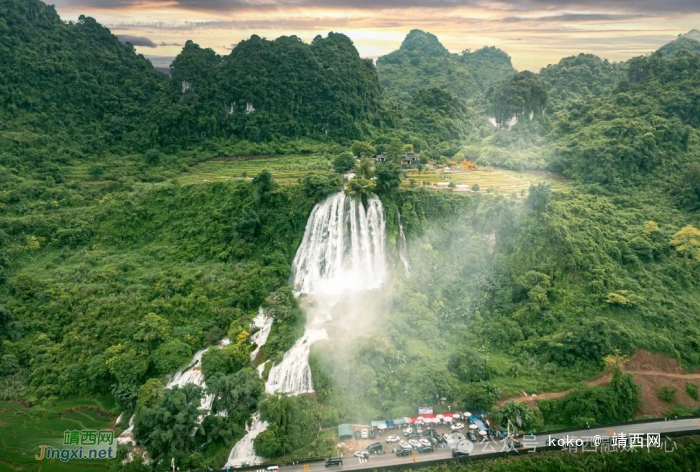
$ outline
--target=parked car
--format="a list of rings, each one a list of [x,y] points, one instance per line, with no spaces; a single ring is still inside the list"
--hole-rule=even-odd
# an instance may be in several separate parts
[[[406,436],[413,433],[413,429],[410,427],[407,428],[403,430],[403,434]]]
[[[325,468],[336,466],[342,466],[343,462],[341,458],[329,458],[325,463]]]
[[[381,443],[377,442],[370,445],[366,448],[366,452],[370,454],[381,454],[383,451],[383,446]]]
[[[369,457],[369,453],[366,451],[356,451],[354,454],[355,457],[362,458],[367,458]]]
[[[473,442],[476,442],[477,440],[477,438],[474,432],[470,431],[467,434],[468,439]]]
[[[420,439],[421,435],[417,433],[412,433],[406,436],[408,437],[406,438],[411,439]]]
[[[423,431],[421,426],[419,424],[416,428],[416,432],[419,434],[422,434]]]
[[[431,446],[422,446],[417,449],[417,451],[420,453],[430,453],[434,452],[434,448]]]
[[[400,448],[404,449],[408,449],[411,450],[412,448],[412,447],[408,442],[402,441],[399,443]]]
[[[424,430],[422,434],[425,436],[435,436],[439,434],[435,429],[430,428],[425,430]]]
[[[464,429],[464,424],[462,423],[456,423],[451,425],[451,430],[454,431]]]
[[[438,441],[435,437],[429,437],[428,440],[433,447],[435,447],[437,445]]]
[[[274,465],[266,468],[266,472],[279,472],[279,466],[275,465]]]
[[[453,450],[452,453],[452,457],[455,458],[466,457],[470,455],[468,454],[470,453],[456,450]]]
[[[409,443],[413,449],[417,449],[417,448],[421,447],[421,445],[419,441],[414,439],[410,439],[412,440],[409,440]]]
[[[396,456],[400,456],[399,457],[403,456],[407,456],[411,454],[412,450],[411,448],[401,448],[396,452]]]
[[[393,435],[386,437],[386,442],[389,443],[395,443],[400,441],[400,438],[397,436]]]
[[[420,439],[419,442],[424,446],[432,446],[432,444],[426,439]]]
[[[368,439],[369,434],[367,429],[362,429],[361,436],[362,439]]]

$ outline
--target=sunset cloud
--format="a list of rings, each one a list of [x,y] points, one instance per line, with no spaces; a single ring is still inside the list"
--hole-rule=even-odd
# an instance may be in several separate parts
[[[592,53],[615,61],[650,52],[675,38],[678,34],[700,26],[700,2],[696,0],[655,1],[649,0],[311,0],[54,0],[58,12],[66,19],[76,19],[81,14],[92,16],[122,38],[129,41],[141,52],[158,58],[161,63],[177,55],[185,41],[192,40],[221,54],[228,54],[232,46],[254,34],[270,38],[293,34],[309,42],[317,35],[333,31],[349,35],[363,57],[377,57],[397,49],[409,30],[419,28],[436,34],[447,48],[454,52],[494,45],[511,55],[515,68],[535,71],[566,56],[581,52]]]

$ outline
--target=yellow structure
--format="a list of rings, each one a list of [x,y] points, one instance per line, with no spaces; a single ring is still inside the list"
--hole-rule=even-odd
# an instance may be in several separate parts
[[[478,168],[474,162],[466,160],[461,161],[461,165],[465,171],[474,171]]]

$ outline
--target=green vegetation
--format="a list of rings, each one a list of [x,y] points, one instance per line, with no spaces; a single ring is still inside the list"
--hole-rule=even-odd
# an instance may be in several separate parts
[[[210,49],[203,49],[190,41],[173,63],[170,78],[158,98],[153,114],[155,144],[166,145],[170,143],[186,144],[213,137],[235,137],[256,142],[273,140],[281,137],[326,136],[337,138],[357,138],[367,132],[369,124],[380,112],[380,90],[373,62],[360,58],[350,39],[341,34],[331,33],[325,38],[317,36],[310,45],[293,36],[268,41],[256,35],[236,45],[229,56],[221,58]]]
[[[93,400],[85,399],[69,399],[29,409],[17,403],[0,402],[0,470],[15,470],[61,472],[75,471],[79,472],[100,471],[107,470],[108,466],[104,461],[98,460],[63,463],[59,461],[36,461],[34,457],[39,452],[39,445],[44,444],[46,439],[62,440],[65,429],[111,429],[116,411],[112,398],[102,397]]]
[[[689,368],[700,366],[700,218],[699,56],[677,46],[618,65],[587,55],[567,58],[537,74],[513,71],[508,55],[493,48],[451,55],[432,35],[413,30],[399,50],[372,63],[360,58],[348,37],[332,33],[307,45],[295,37],[244,40],[225,58],[188,41],[167,78],[91,18],[63,24],[53,9],[36,0],[5,0],[0,7],[0,99],[0,402],[0,463],[32,471],[31,450],[20,438],[59,437],[64,428],[108,425],[119,412],[136,413],[136,436],[156,460],[174,456],[188,468],[220,466],[254,410],[273,425],[255,441],[256,452],[267,457],[326,454],[333,449],[330,427],[340,422],[397,417],[444,398],[456,407],[489,410],[499,422],[520,418],[527,427],[576,426],[630,420],[640,406],[639,390],[629,375],[616,371],[608,388],[581,385],[604,368],[606,357],[632,355],[638,348],[665,354]],[[311,359],[317,396],[267,396],[255,369],[268,360],[268,370],[300,336],[305,317],[289,285],[290,266],[313,205],[344,186],[339,174],[354,169],[357,176],[345,185],[351,195],[379,194],[385,205],[388,259],[398,267],[399,213],[408,242],[411,278],[400,267],[385,287],[366,297],[378,313],[367,330],[354,329],[338,343],[318,343]],[[195,351],[209,347],[201,362],[208,389],[189,387],[162,390],[169,375],[187,365]],[[251,363],[251,321],[260,305],[275,321],[266,345]],[[496,407],[505,396],[573,388],[566,397],[542,402],[536,410],[512,401]],[[467,161],[516,169],[547,169],[564,176],[497,170],[446,172],[439,167]],[[543,467],[574,468],[574,459],[544,456]],[[214,394],[212,413],[199,422],[202,395]],[[650,454],[629,459],[664,464],[668,456]],[[409,151],[420,154],[408,172],[400,164]],[[93,470],[101,465],[70,463],[71,470]],[[443,183],[450,191],[430,191],[425,183]],[[686,394],[697,399],[697,386],[687,385]],[[144,470],[138,461],[122,470]],[[590,457],[589,470],[604,467]],[[387,163],[369,160],[384,152]]]
[[[416,29],[411,31],[406,37],[399,50],[378,58],[377,62],[380,84],[388,97],[408,102],[420,89],[429,88],[444,89],[460,99],[470,99],[485,91],[494,83],[510,77],[515,73],[509,56],[504,52],[494,47],[485,47],[474,52],[465,50],[459,54],[449,53],[434,35]]]
[[[519,121],[527,119],[531,120],[535,117],[539,117],[545,110],[547,103],[547,93],[545,85],[542,80],[531,72],[525,71],[517,74],[507,81],[494,88],[494,116],[498,126],[505,126],[514,116]]]
[[[694,29],[685,34],[682,34],[675,40],[665,45],[658,50],[661,52],[668,55],[675,55],[684,52],[688,52],[700,56],[700,30]]]
[[[699,399],[698,389],[699,391],[698,385],[687,381],[686,385],[685,390],[688,396],[695,400]]]
[[[547,111],[555,113],[576,109],[583,107],[592,100],[612,91],[616,84],[626,76],[626,69],[624,63],[611,63],[594,55],[581,53],[577,56],[573,56],[561,59],[557,64],[547,66],[541,70],[539,76],[546,84],[548,88],[548,98]]]
[[[567,427],[581,428],[587,425],[619,423],[631,420],[641,404],[641,392],[630,374],[626,374],[617,369],[613,375],[610,386],[606,387],[578,387],[561,399],[539,401],[538,406],[541,411],[546,424]]]
[[[674,400],[676,392],[677,392],[677,388],[669,385],[664,385],[658,390],[657,397],[662,400],[667,402],[671,402]]]

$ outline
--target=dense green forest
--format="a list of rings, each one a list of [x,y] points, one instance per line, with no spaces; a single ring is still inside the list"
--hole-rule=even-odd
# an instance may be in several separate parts
[[[517,413],[529,427],[550,428],[630,420],[641,406],[639,388],[613,361],[643,349],[670,357],[688,368],[700,367],[700,43],[696,29],[648,55],[617,64],[588,54],[568,57],[537,72],[515,71],[506,52],[493,48],[450,54],[432,34],[412,30],[398,50],[373,62],[361,58],[348,36],[332,32],[307,44],[292,35],[270,40],[253,35],[224,56],[188,41],[166,76],[90,17],[67,23],[40,0],[0,0],[0,401],[27,406],[26,413],[5,413],[40,425],[57,419],[59,405],[76,399],[108,405],[105,415],[136,412],[135,435],[156,461],[175,455],[182,466],[221,466],[254,410],[273,425],[254,443],[257,453],[268,458],[324,454],[334,442],[318,430],[340,423],[403,416],[438,396],[459,408],[482,409],[503,420]],[[358,175],[347,186],[354,194],[378,193],[386,210],[387,250],[395,273],[374,303],[382,309],[372,328],[345,343],[319,342],[310,355],[316,396],[267,395],[255,368],[264,361],[277,362],[303,332],[304,314],[289,285],[291,265],[313,205],[344,187],[340,174],[355,169]],[[464,160],[516,169],[548,170],[567,179],[556,189],[543,184],[518,193],[473,190],[469,193],[412,187],[396,162],[407,151],[421,153],[420,168]],[[282,169],[280,182],[267,171],[239,175],[224,182],[177,183],[203,160],[292,155],[295,169]],[[534,459],[493,461],[487,470],[603,469],[599,459],[544,455]],[[201,362],[208,389],[191,386],[163,390],[164,382],[204,347],[215,345],[226,336],[232,344],[208,352]],[[275,320],[269,340],[254,363],[250,361],[250,322],[261,305]],[[498,400],[522,393],[571,389],[569,396],[541,403],[537,409]],[[408,241],[411,277],[406,277],[399,261],[399,212]],[[665,464],[670,456],[650,455],[609,464]],[[203,395],[215,394],[212,412],[197,426]],[[588,387],[583,383],[608,369],[610,386]],[[8,445],[0,439],[0,463],[17,465]],[[675,460],[691,462],[696,445],[691,441]],[[367,158],[383,151],[391,162],[373,165]],[[1,439],[12,423],[0,415]]]
[[[419,30],[412,30],[406,37],[398,50],[377,59],[377,67],[381,85],[388,97],[408,101],[422,88],[440,88],[448,91],[460,99],[470,99],[485,91],[494,83],[510,77],[515,73],[509,56],[504,52],[494,47],[485,47],[473,52],[467,49],[458,54],[451,53],[441,44],[436,36]]]

